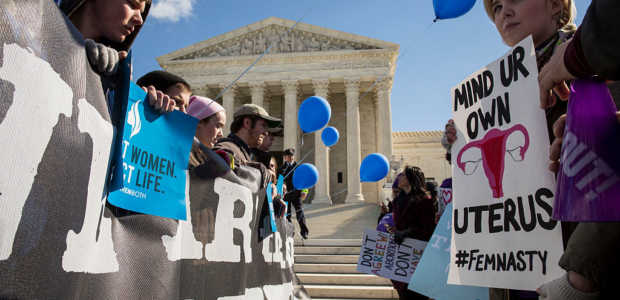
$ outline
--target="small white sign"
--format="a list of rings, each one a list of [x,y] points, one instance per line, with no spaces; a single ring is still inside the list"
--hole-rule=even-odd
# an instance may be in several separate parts
[[[360,255],[358,261],[357,270],[362,273],[373,274],[382,277],[406,283],[409,283],[411,277],[415,271],[425,249],[427,242],[407,238],[399,245],[394,242],[392,234],[369,229],[365,230],[362,242]]]

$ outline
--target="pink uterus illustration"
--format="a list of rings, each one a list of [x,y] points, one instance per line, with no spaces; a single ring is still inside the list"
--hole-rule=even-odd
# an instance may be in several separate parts
[[[484,136],[482,140],[473,141],[464,146],[459,153],[457,157],[457,166],[462,170],[465,175],[470,175],[474,172],[467,174],[466,169],[466,162],[462,162],[462,157],[463,153],[471,148],[479,148],[481,152],[482,165],[490,187],[493,193],[493,198],[499,198],[504,196],[502,183],[505,163],[506,143],[509,136],[518,131],[524,135],[525,139],[524,145],[518,147],[521,160],[523,160],[525,154],[529,147],[529,133],[522,124],[518,124],[506,130],[492,129]]]

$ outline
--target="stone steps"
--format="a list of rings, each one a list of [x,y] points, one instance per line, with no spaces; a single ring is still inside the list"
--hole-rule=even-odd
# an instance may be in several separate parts
[[[373,286],[357,285],[347,286],[325,285],[303,285],[313,299],[316,297],[339,298],[344,298],[349,299],[353,298],[364,299],[375,299],[398,298],[397,292],[390,286]]]
[[[295,246],[308,246],[331,247],[358,247],[359,250],[361,243],[361,239],[311,239],[305,240],[295,239]]]
[[[295,248],[295,254],[306,255],[321,255],[325,254],[334,255],[359,255],[360,251],[361,251],[360,247],[307,247],[299,247],[299,246]]]
[[[349,274],[353,273],[354,274],[358,273],[356,264],[311,264],[313,263],[307,264],[299,264],[295,263],[294,268],[295,273],[345,273]]]
[[[361,240],[357,239],[310,239],[308,240],[296,240],[294,270],[301,283],[312,298],[316,300],[322,300],[391,299],[397,299],[398,297],[389,280],[376,276],[357,272],[357,263],[360,251]]]
[[[320,273],[296,273],[302,284],[342,285],[391,285],[390,281],[387,279],[372,275],[366,274],[350,274],[334,273],[330,274]]]
[[[295,262],[302,263],[330,264],[357,264],[359,255],[342,255],[320,254],[305,254],[303,255],[295,255]]]

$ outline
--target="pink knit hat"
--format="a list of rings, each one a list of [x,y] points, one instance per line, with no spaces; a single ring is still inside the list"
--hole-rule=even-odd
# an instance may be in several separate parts
[[[213,100],[209,98],[200,96],[191,96],[189,103],[189,105],[186,113],[200,120],[202,120],[211,116],[220,111],[224,111],[224,108],[219,104]]]

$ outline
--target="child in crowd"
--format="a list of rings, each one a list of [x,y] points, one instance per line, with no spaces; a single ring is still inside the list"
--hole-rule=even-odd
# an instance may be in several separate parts
[[[189,104],[192,93],[191,87],[189,83],[181,77],[166,71],[157,70],[148,73],[144,75],[137,80],[137,84],[142,87],[146,87],[147,88],[152,87],[160,93],[167,95],[173,102],[174,108],[187,113],[187,108]]]

